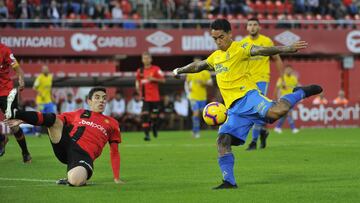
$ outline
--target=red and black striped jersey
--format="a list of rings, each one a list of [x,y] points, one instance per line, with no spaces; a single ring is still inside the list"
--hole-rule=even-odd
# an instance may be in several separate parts
[[[13,65],[17,62],[11,50],[6,46],[0,43],[0,87],[1,85],[0,92],[0,96],[8,96],[9,93],[13,87],[13,82],[10,73]]]
[[[72,112],[64,112],[57,117],[62,120],[65,126],[71,126],[72,128],[69,134],[72,140],[76,142],[82,149],[88,153],[93,160],[99,157],[106,143],[121,143],[121,136],[118,122],[114,118],[104,115],[101,113],[94,112],[87,110],[82,109]]]
[[[150,77],[160,79],[164,78],[164,74],[158,66],[152,65],[151,67],[147,68],[139,68],[136,73],[136,80],[138,80],[140,87],[141,97],[143,97],[144,101],[151,102],[156,102],[160,101],[159,86],[157,82],[152,82],[147,79]]]

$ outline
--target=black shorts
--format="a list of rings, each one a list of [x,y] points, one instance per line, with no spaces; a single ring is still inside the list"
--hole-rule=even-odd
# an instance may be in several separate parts
[[[154,114],[159,114],[160,104],[160,102],[150,102],[144,101],[143,103],[142,112],[146,111]]]
[[[3,113],[5,113],[5,111],[7,107],[7,96],[0,96],[0,108]],[[12,104],[12,108],[18,108],[18,101],[17,103],[18,98],[18,94],[17,94],[13,103]]]
[[[65,164],[67,164],[67,171],[68,171],[77,166],[83,166],[87,171],[88,175],[87,179],[90,179],[93,173],[93,161],[88,153],[82,149],[79,145],[70,138],[69,134],[70,130],[69,128],[64,126],[62,135],[61,139],[59,143],[55,144],[52,143],[53,150],[55,154],[59,161]]]

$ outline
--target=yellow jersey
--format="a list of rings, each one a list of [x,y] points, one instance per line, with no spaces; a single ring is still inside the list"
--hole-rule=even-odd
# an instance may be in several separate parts
[[[234,41],[226,51],[218,50],[212,53],[206,60],[209,66],[213,67],[215,71],[217,83],[224,101],[227,108],[229,108],[234,101],[240,98],[244,97],[247,92],[254,89],[257,89],[256,83],[252,80],[251,80],[249,61],[251,45],[247,43],[242,43]]]
[[[51,91],[52,87],[52,81],[53,77],[50,73],[46,76],[45,74],[41,73],[36,79],[33,86],[36,91],[37,91],[36,102],[38,104],[44,104],[51,103],[52,101],[52,95]]]
[[[250,73],[252,77],[252,81],[253,79],[256,83],[259,82],[269,82],[270,80],[270,57],[268,56],[251,56],[250,59]],[[271,39],[263,35],[259,35],[257,39],[253,39],[249,36],[248,36],[241,40],[241,43],[247,43],[253,45],[267,47],[274,46],[274,44]]]
[[[189,91],[190,92],[189,97],[191,100],[195,100],[202,101],[207,100],[207,89],[206,85],[211,78],[211,75],[209,71],[205,70],[200,72],[191,74],[187,74],[186,81],[188,83]]]
[[[284,80],[284,88],[282,82],[282,77],[278,78],[276,85],[279,90],[280,88],[280,96],[284,96],[284,95],[292,93],[293,89],[298,85],[298,80],[296,76],[292,75],[286,75],[286,74],[283,76]]]

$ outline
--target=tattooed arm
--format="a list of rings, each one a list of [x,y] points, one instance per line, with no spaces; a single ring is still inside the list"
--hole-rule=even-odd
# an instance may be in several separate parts
[[[199,61],[193,62],[185,66],[178,68],[174,69],[173,72],[174,75],[177,76],[180,74],[187,73],[195,73],[199,72],[203,70],[213,70],[213,68],[207,64],[206,60],[201,60],[203,61]]]
[[[266,56],[270,56],[278,54],[287,53],[294,53],[301,49],[303,49],[307,47],[307,43],[304,41],[299,41],[289,46],[275,46],[269,47],[253,46],[250,51],[251,56],[255,56],[259,55]]]

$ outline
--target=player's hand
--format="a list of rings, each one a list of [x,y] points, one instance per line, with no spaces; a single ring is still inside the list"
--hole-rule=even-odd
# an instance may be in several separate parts
[[[117,184],[125,184],[125,182],[119,179],[116,179],[115,177],[114,182]]]
[[[178,79],[180,78],[180,76],[178,72],[178,69],[180,68],[175,68],[172,72],[175,78]]]
[[[298,51],[299,50],[307,48],[308,44],[306,41],[298,41],[296,42],[291,45],[290,46],[290,53],[293,53]]]
[[[16,127],[25,122],[21,121],[23,120],[17,119],[8,119],[3,121],[8,127],[13,128],[11,127]]]
[[[146,78],[148,79],[147,80],[151,82],[157,81],[156,80],[156,78],[155,78],[151,76],[150,76]]]
[[[19,79],[18,83],[19,81],[19,86],[18,87],[19,91],[22,91],[24,89],[25,85],[24,80],[20,79]]]

